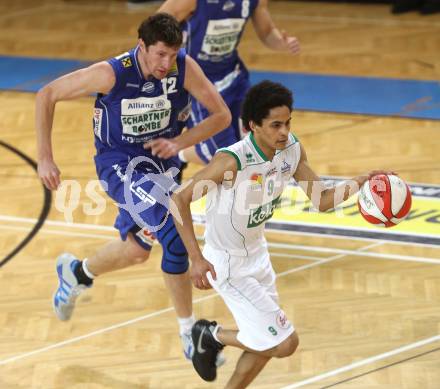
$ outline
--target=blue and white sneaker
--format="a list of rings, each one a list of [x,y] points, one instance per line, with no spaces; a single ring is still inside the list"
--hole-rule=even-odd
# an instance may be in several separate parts
[[[180,335],[182,343],[183,351],[184,355],[187,360],[192,360],[192,356],[194,352],[194,347],[191,335],[191,332],[187,332],[189,333],[184,333]]]
[[[87,288],[87,285],[79,284],[74,274],[74,268],[81,263],[73,254],[67,253],[62,253],[57,259],[56,267],[59,283],[58,288],[53,297],[53,304],[55,313],[60,320],[65,321],[69,320],[72,315],[76,300],[80,293]]]
[[[191,331],[187,332],[189,333],[185,333],[181,335],[180,335],[182,343],[183,351],[184,355],[187,360],[192,361],[192,359],[194,352],[194,346]],[[221,351],[217,355],[216,362],[216,366],[219,367],[225,364],[226,363],[226,359]]]

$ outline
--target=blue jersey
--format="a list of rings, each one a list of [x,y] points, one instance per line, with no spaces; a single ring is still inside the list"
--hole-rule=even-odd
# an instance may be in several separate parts
[[[188,54],[197,61],[210,80],[217,80],[229,73],[233,72],[239,64],[244,67],[239,58],[237,48],[243,32],[246,22],[253,13],[258,4],[258,0],[197,0],[197,5],[195,11],[185,24],[184,26],[187,36],[186,45]]]
[[[144,156],[151,156],[149,150],[143,149],[143,143],[158,137],[173,138],[180,134],[190,111],[190,96],[183,86],[185,77],[185,57],[186,53],[184,49],[179,50],[175,64],[164,79],[159,80],[151,76],[145,80],[137,57],[139,46],[108,61],[114,70],[116,79],[115,85],[107,95],[99,94],[95,102],[93,125],[94,123],[95,143],[98,154],[108,150],[126,153],[129,157]]]

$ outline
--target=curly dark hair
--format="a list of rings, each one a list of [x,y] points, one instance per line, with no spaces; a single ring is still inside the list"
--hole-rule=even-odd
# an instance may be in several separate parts
[[[252,131],[249,124],[251,120],[258,125],[261,125],[264,118],[268,116],[271,109],[276,107],[287,106],[291,111],[293,108],[293,99],[292,92],[282,85],[268,80],[264,80],[250,88],[246,95],[241,107],[241,118],[243,122],[243,125],[247,131]]]
[[[160,41],[170,47],[181,47],[183,39],[182,35],[182,31],[178,21],[172,16],[166,13],[158,13],[149,17],[141,23],[138,29],[138,38],[144,42],[146,47],[153,45]]]

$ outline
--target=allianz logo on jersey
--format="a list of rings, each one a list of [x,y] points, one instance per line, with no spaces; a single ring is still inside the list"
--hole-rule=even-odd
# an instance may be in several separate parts
[[[281,195],[276,198],[270,202],[259,207],[255,209],[250,210],[250,213],[247,227],[250,228],[258,226],[264,222],[272,217],[275,210],[279,204],[281,200]]]
[[[166,101],[162,99],[158,99],[153,103],[148,103],[138,102],[128,103],[128,109],[160,109],[165,107],[166,103]]]
[[[234,32],[237,34],[239,34],[245,22],[245,20],[241,18],[228,18],[226,19],[210,20],[207,27],[206,32],[207,35],[217,35],[223,33],[227,33]],[[206,35],[205,38],[206,40]]]

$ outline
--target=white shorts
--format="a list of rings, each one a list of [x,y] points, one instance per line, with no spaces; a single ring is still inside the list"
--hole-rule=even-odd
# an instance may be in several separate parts
[[[258,253],[249,257],[230,256],[228,252],[215,249],[206,244],[203,251],[204,257],[213,264],[218,279],[214,281],[208,272],[208,278],[212,286],[221,296],[234,317],[239,330],[237,338],[244,346],[257,351],[267,350],[278,345],[294,332],[294,328],[278,305],[278,296],[275,284],[276,276],[271,264],[269,254],[265,247]]]

